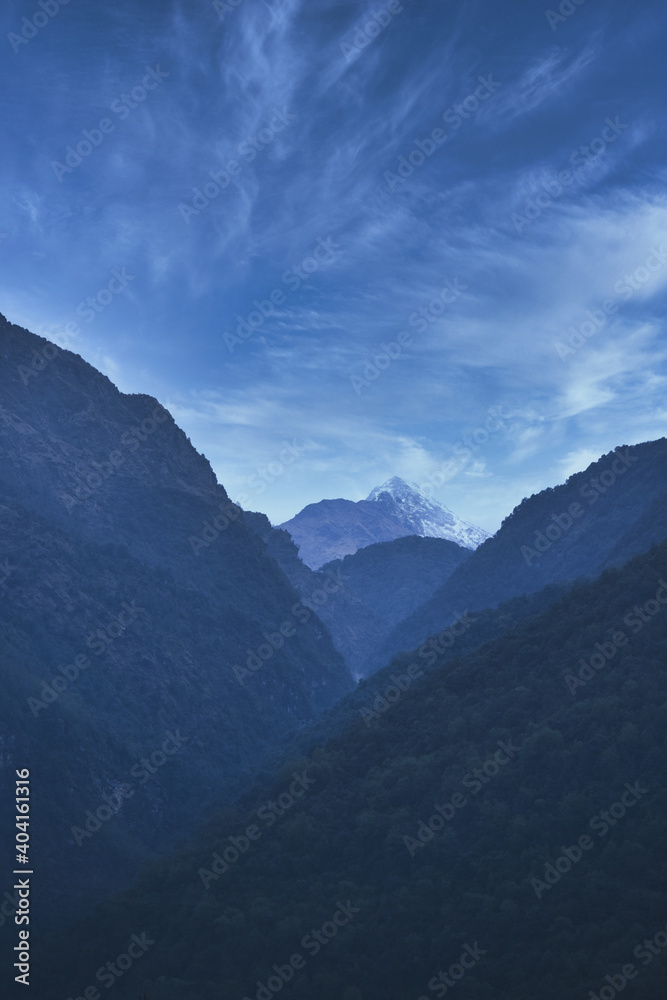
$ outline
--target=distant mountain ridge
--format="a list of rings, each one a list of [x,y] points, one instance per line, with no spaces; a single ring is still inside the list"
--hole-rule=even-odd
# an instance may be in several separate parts
[[[465,521],[446,507],[422,493],[416,484],[410,484],[399,477],[392,477],[383,484],[373,489],[365,500],[355,502],[343,499],[325,500],[307,506],[291,519],[279,526],[290,534],[299,547],[299,554],[304,563],[314,570],[335,559],[340,559],[374,543],[390,541],[411,535],[445,539],[472,551],[490,536],[484,530]]]

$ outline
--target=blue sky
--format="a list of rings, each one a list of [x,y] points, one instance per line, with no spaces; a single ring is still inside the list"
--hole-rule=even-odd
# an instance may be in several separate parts
[[[558,6],[530,0],[378,0],[374,3],[280,0],[201,3],[53,0],[10,0],[2,6],[0,78],[3,93],[0,222],[0,311],[13,321],[70,347],[108,375],[123,391],[152,393],[169,408],[234,498],[280,522],[322,497],[360,498],[393,474],[431,487],[431,493],[466,519],[492,531],[522,498],[564,479],[616,445],[656,438],[665,434],[667,244],[665,7],[566,0]]]

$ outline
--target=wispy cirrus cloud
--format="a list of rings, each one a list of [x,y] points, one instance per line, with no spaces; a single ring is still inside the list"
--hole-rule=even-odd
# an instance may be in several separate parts
[[[664,433],[664,313],[667,266],[626,294],[615,288],[644,265],[652,248],[667,244],[662,93],[664,13],[610,3],[603,12],[587,4],[554,36],[537,4],[450,4],[409,2],[353,60],[340,47],[373,8],[346,1],[245,0],[221,21],[212,6],[101,1],[92,8],[69,6],[0,73],[10,98],[2,112],[6,151],[0,173],[7,196],[0,208],[0,229],[13,235],[1,245],[0,308],[18,323],[56,335],[84,298],[102,287],[113,267],[126,266],[135,277],[130,291],[80,332],[76,348],[128,391],[151,391],[173,405],[192,441],[209,455],[224,484],[239,485],[289,434],[313,440],[296,467],[262,496],[268,514],[281,521],[306,502],[328,495],[365,496],[375,483],[395,474],[419,481],[497,404],[515,416],[440,494],[491,530],[521,497],[553,482],[577,457],[613,448],[619,425],[636,440]],[[168,73],[160,87],[135,107],[73,173],[58,183],[51,164],[105,115],[157,63]],[[286,296],[250,338],[231,353],[223,337],[276,288]],[[450,134],[391,192],[383,176],[443,124]],[[619,307],[566,362],[556,348],[611,296]],[[404,330],[411,342],[358,394],[349,382]],[[455,128],[442,117],[472,93],[481,74],[501,85]],[[179,209],[233,160],[240,168],[186,223]],[[559,192],[553,181],[582,146],[592,147],[574,181]],[[302,271],[318,240],[330,238],[340,247],[327,264]],[[595,141],[609,117],[628,125],[602,147]],[[16,2],[1,14],[7,32],[22,18]],[[466,288],[443,308],[442,291],[449,280]],[[517,228],[512,218],[536,202],[530,223]],[[274,132],[276,109],[290,118]],[[302,269],[298,283],[284,279]]]

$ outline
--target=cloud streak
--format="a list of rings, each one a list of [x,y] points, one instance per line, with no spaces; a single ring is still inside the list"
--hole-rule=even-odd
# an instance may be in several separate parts
[[[624,296],[617,284],[643,267],[653,248],[667,246],[667,202],[664,195],[662,12],[631,12],[617,0],[602,11],[586,4],[554,34],[538,4],[470,4],[408,0],[351,59],[343,48],[376,9],[343,0],[245,0],[219,17],[213,4],[101,2],[92,8],[71,4],[29,45],[0,64],[0,81],[10,96],[2,112],[7,152],[0,169],[5,198],[0,206],[0,309],[16,322],[56,336],[84,298],[104,286],[114,267],[136,275],[130,290],[83,330],[75,348],[126,390],[154,392],[169,406],[233,493],[289,437],[312,441],[292,470],[263,494],[264,509],[277,522],[324,495],[359,498],[392,474],[419,481],[497,404],[517,416],[438,496],[491,531],[527,491],[551,485],[578,459],[615,447],[621,423],[628,443],[664,433],[664,313],[667,266]],[[50,165],[156,63],[169,75],[59,184]],[[497,92],[469,113],[431,156],[391,192],[384,176],[477,87],[480,74],[500,82]],[[410,337],[400,354],[363,392],[355,395],[349,380],[403,331]],[[230,351],[224,337],[276,288],[285,298],[242,345]],[[566,362],[556,352],[610,297],[618,307]],[[285,280],[329,237],[340,247],[330,261],[293,282]],[[206,196],[205,185],[234,161],[240,166],[215,196]],[[1,14],[7,33],[22,19],[16,2]],[[624,123],[613,141],[597,142],[609,119]],[[441,294],[449,281],[466,288],[443,308]],[[184,220],[181,205],[204,205]],[[517,228],[512,216],[535,216]],[[291,116],[278,130],[276,113]]]

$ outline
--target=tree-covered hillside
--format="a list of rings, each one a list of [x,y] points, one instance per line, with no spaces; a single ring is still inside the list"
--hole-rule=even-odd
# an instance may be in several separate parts
[[[264,514],[246,512],[245,519],[266,543],[268,551],[276,560],[299,593],[303,602],[317,612],[330,631],[334,644],[344,658],[354,676],[366,676],[378,668],[377,651],[385,648],[386,640],[402,620],[425,602],[470,554],[469,550],[445,539],[408,536],[367,546],[341,560],[335,560],[315,571],[306,566],[299,557],[298,548],[286,530],[272,527]],[[330,579],[340,585],[323,601],[318,595]]]
[[[0,319],[0,674],[3,696],[0,708],[0,781],[6,799],[12,787],[12,769],[28,767],[34,772],[35,823],[45,834],[34,841],[45,889],[33,903],[41,921],[57,921],[133,877],[140,859],[194,826],[198,818],[240,786],[255,756],[353,688],[352,677],[316,612],[303,606],[297,593],[258,537],[169,413],[148,396],[125,395],[81,358]],[[135,762],[160,753],[169,732],[184,732],[188,741],[131,797],[116,798],[120,787],[133,784]],[[92,838],[78,842],[73,829],[94,825],[109,796],[118,806]]]
[[[376,654],[374,665],[379,667],[397,650],[415,648],[426,635],[441,631],[462,611],[493,607],[513,596],[535,592],[548,584],[571,581],[581,577],[593,578],[608,566],[619,565],[667,536],[667,438],[616,449],[554,488],[547,489],[524,500],[503,522],[497,533],[481,545],[418,610],[399,624]]]
[[[368,726],[361,718],[305,758],[286,761],[271,787],[250,791],[236,807],[225,810],[177,855],[148,867],[137,884],[51,944],[40,959],[47,977],[80,995],[106,960],[122,952],[132,933],[146,933],[154,944],[114,988],[119,1000],[133,1000],[145,989],[151,1000],[254,998],[289,977],[284,993],[297,1000],[384,1000],[388,997],[442,996],[461,976],[460,993],[475,1000],[557,1000],[587,996],[623,979],[628,1000],[658,1000],[665,986],[660,940],[665,927],[667,800],[663,775],[667,733],[667,542],[624,566],[577,586],[546,610],[465,656],[449,660],[408,685],[409,660],[394,664],[397,679],[390,707]],[[57,995],[45,985],[44,1000]]]
[[[341,559],[325,564],[321,570],[340,571],[346,582],[346,587],[358,595],[374,612],[395,625],[413,612],[431,596],[471,554],[470,550],[445,539],[414,536],[406,536],[390,541],[369,545]]]

